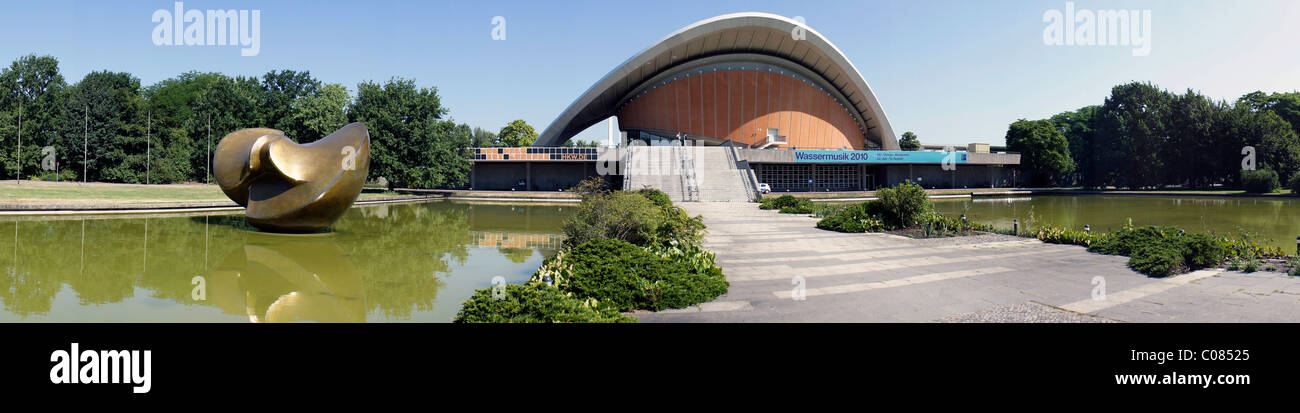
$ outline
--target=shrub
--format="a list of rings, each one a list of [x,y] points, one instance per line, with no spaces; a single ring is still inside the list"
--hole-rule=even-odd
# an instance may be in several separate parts
[[[1223,262],[1227,254],[1226,249],[1222,243],[1210,236],[1202,234],[1186,234],[1180,237],[1186,252],[1185,256],[1186,263],[1192,270],[1219,266]]]
[[[1241,271],[1248,273],[1252,273],[1258,271],[1260,264],[1261,264],[1259,260],[1252,258],[1248,258],[1250,259],[1245,259],[1244,263],[1241,268]]]
[[[1188,269],[1185,259],[1186,250],[1179,241],[1165,238],[1163,241],[1139,246],[1131,255],[1128,265],[1138,272],[1152,276],[1161,277],[1184,272]]]
[[[1229,269],[1234,269],[1241,264],[1226,246],[1230,240],[1202,234],[1185,234],[1172,227],[1159,227],[1151,226],[1135,228],[1126,225],[1124,229],[1110,234],[1093,236],[1088,251],[1112,255],[1125,255],[1130,257],[1129,266],[1137,271],[1148,275],[1160,277],[1192,270],[1217,266],[1223,263],[1226,258],[1235,258],[1228,263]]]
[[[990,231],[990,226],[969,221],[964,221],[959,218],[955,217],[946,216],[933,211],[930,211],[919,216],[920,225],[927,236],[935,235],[944,236],[951,234],[960,234],[970,231]]]
[[[1059,244],[1077,245],[1081,246],[1088,247],[1097,239],[1106,235],[1100,234],[1096,234],[1080,230],[1075,230],[1049,225],[1043,225],[1038,227],[1035,237],[1043,242]]]
[[[604,194],[594,194],[584,199],[573,216],[565,222],[563,229],[566,236],[565,245],[575,245],[599,238],[609,238],[618,239],[641,245],[646,245],[654,241],[660,225],[660,210],[647,198],[634,193],[624,192],[613,192]]]
[[[673,204],[671,200],[667,194],[660,190],[655,188],[645,188],[636,192],[649,200],[655,205],[659,207],[672,206]]]
[[[1289,189],[1291,189],[1293,195],[1300,196],[1300,172],[1296,172],[1291,178],[1288,185]]]
[[[895,228],[909,228],[919,224],[918,217],[927,212],[932,210],[933,205],[922,187],[912,181],[907,181],[894,187],[877,190],[877,197],[883,212],[883,217],[887,224]]]
[[[726,292],[729,285],[717,268],[711,264],[712,254],[698,250],[663,253],[669,256],[678,255],[673,258],[668,258],[627,242],[615,239],[595,239],[574,247],[563,258],[568,276],[555,281],[557,287],[578,297],[592,298],[623,311],[639,309],[652,310],[684,307],[712,300]],[[700,267],[711,267],[701,272]],[[681,259],[689,255],[691,259]]]
[[[699,243],[705,225],[699,217],[691,217],[679,207],[672,205],[657,206],[648,197],[637,193],[616,191],[602,194],[594,194],[584,199],[573,216],[566,221],[563,227],[566,246],[578,245],[594,239],[606,238],[623,240],[640,246],[659,245],[668,245],[673,242],[684,243]]]
[[[1276,192],[1280,187],[1278,174],[1274,171],[1267,169],[1261,170],[1245,170],[1241,171],[1240,176],[1243,188],[1248,192],[1255,193],[1269,193]]]
[[[799,205],[800,199],[790,195],[783,195],[776,198],[763,198],[760,202],[760,209],[770,210],[773,209],[779,210],[786,207],[795,207]]]
[[[585,199],[594,196],[603,195],[609,192],[609,189],[606,181],[601,177],[591,177],[581,181],[576,185],[568,189],[567,191],[576,193]]]
[[[619,323],[636,322],[635,318],[622,315],[614,308],[594,300],[585,300],[579,299],[546,284],[531,282],[523,285],[506,285],[502,299],[496,299],[491,288],[477,290],[470,299],[466,301],[454,320],[457,323],[597,323],[614,322]]]
[[[885,223],[876,215],[871,214],[871,211],[879,211],[878,204],[875,200],[838,207],[823,218],[817,223],[816,228],[840,232],[850,232],[854,233],[883,231],[887,229]]]
[[[1123,229],[1104,237],[1100,237],[1089,246],[1088,250],[1092,252],[1110,255],[1116,255],[1131,256],[1134,250],[1143,245],[1156,243],[1164,239],[1177,235],[1177,229],[1172,227],[1158,227],[1152,226],[1133,228],[1127,226]]]

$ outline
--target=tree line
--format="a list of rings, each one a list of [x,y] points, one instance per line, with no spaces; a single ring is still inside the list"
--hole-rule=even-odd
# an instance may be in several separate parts
[[[1007,149],[1021,153],[1021,169],[1031,173],[1033,185],[1042,185],[1150,189],[1174,186],[1189,188],[1238,187],[1242,185],[1243,167],[1274,173],[1285,183],[1300,171],[1300,92],[1266,94],[1259,91],[1249,93],[1232,102],[1211,100],[1193,89],[1181,94],[1170,93],[1150,83],[1134,82],[1113,87],[1103,103],[1057,114],[1048,119],[1036,120],[1021,119],[1011,124],[1006,135]]]
[[[73,180],[131,183],[209,182],[209,153],[223,136],[239,129],[264,126],[281,130],[291,139],[301,143],[316,141],[350,122],[365,122],[372,139],[370,179],[385,178],[391,185],[423,188],[456,187],[466,184],[469,167],[465,149],[471,146],[530,146],[538,134],[523,120],[515,120],[496,133],[453,121],[434,87],[419,87],[414,80],[395,77],[383,82],[363,81],[357,85],[354,97],[343,84],[321,82],[306,71],[276,70],[257,77],[233,76],[210,72],[189,72],[146,86],[128,72],[96,71],[69,85],[60,72],[58,60],[51,56],[27,55],[0,69],[0,163],[6,180],[21,175],[24,179]],[[58,162],[58,172],[43,168],[42,161],[51,157],[45,147],[54,147],[53,160]]]

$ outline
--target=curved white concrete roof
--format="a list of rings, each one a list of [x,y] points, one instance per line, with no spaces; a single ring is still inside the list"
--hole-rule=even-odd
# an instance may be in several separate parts
[[[684,64],[705,58],[715,62],[733,56],[750,61],[755,54],[769,56],[799,67],[794,69],[811,72],[836,89],[835,94],[847,100],[850,114],[855,117],[868,140],[875,142],[885,149],[898,150],[897,140],[882,107],[864,78],[843,53],[818,32],[792,19],[769,13],[746,12],[723,15],[697,22],[673,33],[632,57],[608,73],[570,105],[543,132],[533,146],[557,146],[583,130],[617,113],[619,106],[629,100],[631,94],[642,89],[645,83]],[[797,27],[802,29],[803,39],[796,40],[794,34]]]

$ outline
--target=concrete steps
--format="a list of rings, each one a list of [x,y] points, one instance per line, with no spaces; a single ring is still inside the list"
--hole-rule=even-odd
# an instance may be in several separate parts
[[[742,202],[751,200],[751,171],[738,165],[728,147],[711,147],[690,146],[686,147],[630,147],[631,159],[628,169],[625,190],[636,190],[646,187],[657,188],[665,192],[673,201]]]

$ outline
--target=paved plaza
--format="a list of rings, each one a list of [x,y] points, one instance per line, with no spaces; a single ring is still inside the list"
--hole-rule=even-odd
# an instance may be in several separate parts
[[[913,239],[885,234],[848,234],[815,229],[816,218],[758,209],[755,203],[693,202],[679,204],[693,215],[703,215],[709,231],[704,245],[715,254],[731,285],[729,292],[712,302],[684,309],[635,314],[644,322],[1300,322],[1300,278],[1272,272],[1247,274],[1220,270],[1203,270],[1162,279],[1142,275],[1126,268],[1127,257],[1093,254],[1078,246],[1047,244],[1036,240],[999,235],[926,239]]]

